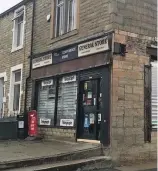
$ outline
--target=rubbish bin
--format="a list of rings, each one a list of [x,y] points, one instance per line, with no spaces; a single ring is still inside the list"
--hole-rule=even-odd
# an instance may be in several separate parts
[[[20,114],[21,115],[17,115],[17,124],[18,122],[17,126],[18,124],[18,128],[17,135],[18,139],[25,139],[25,119],[24,115]]]

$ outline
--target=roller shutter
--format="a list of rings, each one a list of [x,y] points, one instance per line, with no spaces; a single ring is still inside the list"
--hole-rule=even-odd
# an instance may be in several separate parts
[[[151,63],[152,65],[152,93],[151,97],[152,111],[152,127],[153,129],[157,129],[158,127],[158,117],[157,119],[158,115],[158,98],[157,91],[158,87],[157,80],[157,76],[158,62],[156,61]]]

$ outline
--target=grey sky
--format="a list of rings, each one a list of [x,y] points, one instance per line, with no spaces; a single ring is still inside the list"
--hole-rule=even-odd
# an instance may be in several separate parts
[[[5,11],[15,5],[21,1],[23,0],[0,0],[0,13],[4,12]]]

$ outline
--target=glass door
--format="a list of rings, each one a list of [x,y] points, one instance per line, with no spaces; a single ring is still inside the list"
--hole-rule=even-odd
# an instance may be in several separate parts
[[[79,117],[79,138],[84,139],[99,140],[100,138],[100,127],[101,121],[100,104],[101,100],[100,85],[100,79],[96,79],[92,80],[82,81],[80,84],[80,90]]]

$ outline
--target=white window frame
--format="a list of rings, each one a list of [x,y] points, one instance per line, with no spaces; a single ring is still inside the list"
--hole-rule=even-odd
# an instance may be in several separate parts
[[[77,27],[77,0],[73,0],[75,1],[74,4],[74,22],[73,26],[74,24],[73,29],[72,27],[69,31],[69,4],[71,0],[63,0],[63,2],[59,4],[58,1],[60,0],[56,0],[55,13],[55,37],[61,36],[66,33],[70,32],[76,29]],[[64,9],[63,10],[64,16],[63,21],[62,25],[63,23],[63,29],[57,28],[59,27],[57,26],[61,24],[58,24],[58,8],[60,8],[62,5]],[[57,35],[58,30],[59,29],[59,33]]]
[[[21,6],[21,7],[15,10],[14,13],[14,18],[12,19],[13,23],[13,27],[12,31],[13,33],[12,44],[12,48],[11,52],[13,52],[19,50],[23,48],[24,39],[25,25],[26,21],[25,20],[25,6]],[[20,11],[22,10],[23,8],[24,14],[23,19],[23,23],[22,38],[22,44],[18,46],[16,46],[17,38],[16,31],[17,33],[16,18],[17,18],[16,14]]]
[[[67,24],[67,32],[74,30],[78,27],[76,27],[77,25],[77,21],[76,23],[77,15],[77,0],[68,0],[68,12],[67,19],[68,17]],[[74,11],[74,19],[73,28],[72,25],[70,31],[69,29],[69,9],[70,1],[74,1],[74,7],[73,5]]]
[[[17,65],[13,67],[11,67],[10,79],[10,83],[9,96],[9,105],[8,103],[9,107],[8,105],[9,111],[8,116],[13,114],[15,115],[20,113],[21,107],[21,95],[23,94],[22,89],[22,82],[23,74],[22,76],[23,70],[23,64],[18,64],[20,65]],[[13,108],[14,91],[14,87],[15,83],[14,85],[13,80],[15,77],[15,72],[19,70],[21,70],[21,80],[19,81],[20,87],[20,94],[19,105],[19,109],[18,111],[14,111]]]
[[[3,100],[3,106],[2,117],[4,117],[4,103],[6,102],[5,89],[5,83],[7,80],[7,76],[6,72],[2,72],[4,73],[0,73],[0,79],[4,79],[4,86],[3,84],[4,88],[4,92],[2,93],[4,93]]]

